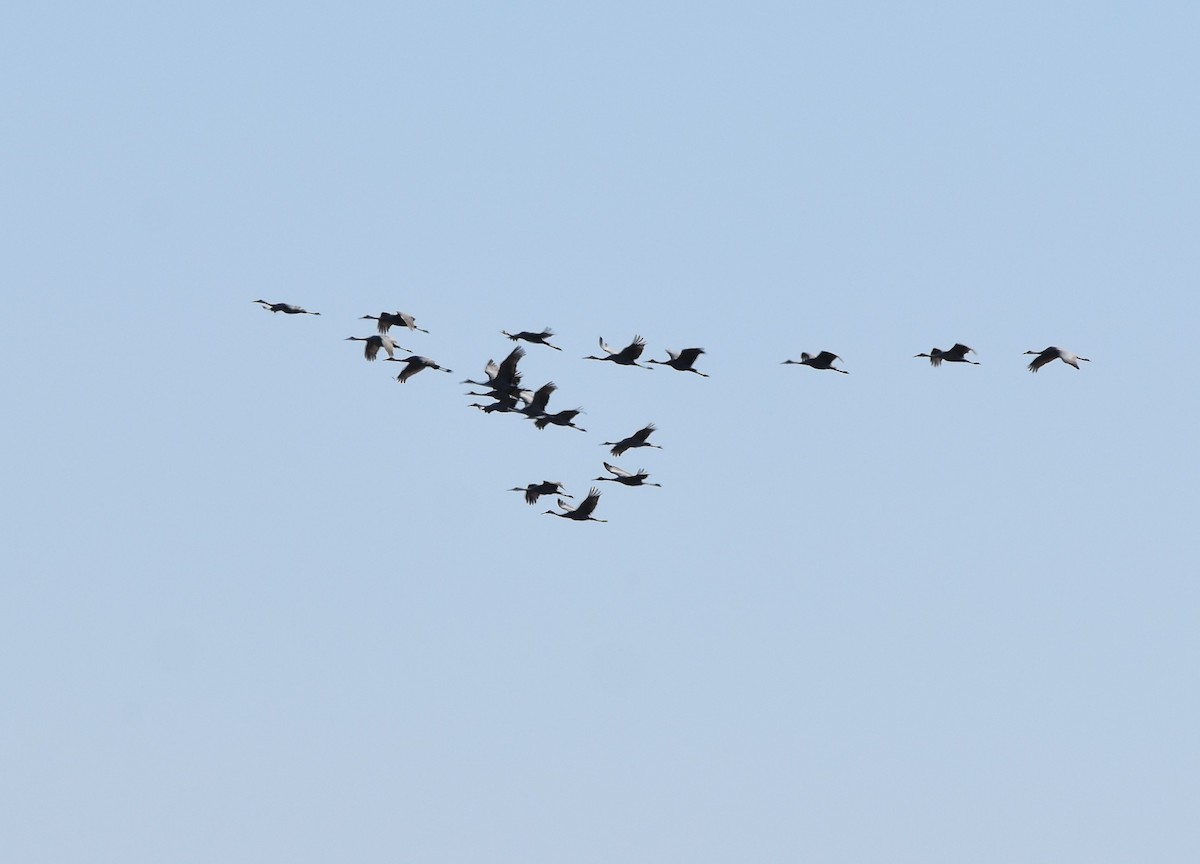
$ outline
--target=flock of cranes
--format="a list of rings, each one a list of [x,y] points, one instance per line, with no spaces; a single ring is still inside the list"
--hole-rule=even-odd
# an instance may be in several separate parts
[[[465,395],[492,400],[468,405],[485,413],[511,413],[532,422],[541,431],[552,425],[587,432],[575,422],[584,409],[577,408],[548,412],[549,399],[559,389],[552,380],[533,390],[523,388],[519,363],[526,354],[524,346],[517,345],[499,363],[489,358],[484,368],[484,381],[465,379],[460,383],[480,388]],[[345,341],[363,342],[364,359],[374,362],[382,350],[386,361],[406,364],[395,379],[402,384],[426,368],[452,374],[452,370],[404,347],[389,335],[392,327],[428,334],[409,313],[387,311],[359,318],[376,322],[376,334],[346,337]],[[523,492],[526,503],[534,506],[542,496],[555,496],[558,509],[547,509],[543,513],[575,521],[607,522],[593,515],[602,494],[594,484],[582,500],[573,505],[561,481],[544,480],[508,490]],[[645,340],[637,334],[629,344],[617,351],[600,338],[601,355],[587,355],[583,359],[648,369],[653,367],[639,362],[645,350]],[[649,359],[645,362],[708,378],[708,374],[694,367],[705,350],[696,346],[677,350],[668,349],[666,360]],[[631,487],[657,486],[643,468],[634,473],[606,461],[601,463],[607,473],[593,478],[594,483],[607,481]],[[663,448],[647,440],[656,428],[651,422],[620,440],[601,442],[615,459],[636,448]],[[1052,345],[1040,351],[1025,351],[1035,357],[1026,367],[1033,373],[1057,359],[1079,370],[1079,363],[1090,360]],[[927,358],[932,366],[939,367],[943,362],[981,365],[966,356],[976,351],[960,342],[948,349],[917,353],[914,358]],[[827,350],[814,354],[802,352],[799,360],[787,359],[781,362],[849,375],[848,371],[832,364],[843,359]],[[499,332],[511,341],[543,346],[561,352],[562,348],[547,341],[556,334],[548,326],[540,331]],[[292,304],[259,300],[252,301],[268,311],[288,315],[320,315]],[[396,352],[408,353],[407,357],[396,357]]]

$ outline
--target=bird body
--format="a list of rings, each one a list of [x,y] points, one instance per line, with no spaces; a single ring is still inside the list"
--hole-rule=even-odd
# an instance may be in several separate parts
[[[407,363],[407,367],[397,376],[397,380],[403,384],[411,377],[424,369],[433,369],[449,373],[453,371],[443,367],[428,358],[417,355],[412,355],[406,358],[400,358],[388,357],[387,361]]]
[[[647,482],[649,475],[643,468],[636,473],[632,473],[606,462],[602,462],[604,468],[614,476],[608,477],[598,477],[594,480],[607,480],[620,483],[627,486],[657,486],[661,488],[661,484]]]
[[[696,370],[693,366],[700,354],[706,353],[703,348],[687,348],[680,351],[667,350],[669,358],[666,362],[653,359],[648,360],[649,363],[668,366],[679,371],[692,372],[703,377],[710,377],[705,373]]]
[[[571,505],[561,498],[557,500],[557,506],[564,512],[556,512],[552,510],[543,511],[544,513],[575,521],[588,521],[607,522],[607,520],[597,519],[592,515],[598,503],[600,492],[596,487],[592,487],[589,493],[577,507]]]
[[[1026,350],[1025,355],[1038,355],[1028,366],[1029,371],[1035,373],[1042,367],[1056,359],[1060,359],[1065,363],[1079,369],[1078,361],[1090,362],[1089,358],[1080,357],[1072,352],[1052,346],[1040,352]]]
[[[961,362],[979,365],[977,361],[968,360],[965,355],[969,353],[975,353],[973,349],[961,343],[956,343],[952,348],[944,351],[935,347],[928,353],[921,353],[913,356],[929,358],[931,365],[935,367],[940,366],[942,362]]]
[[[651,368],[636,362],[643,352],[645,347],[644,339],[640,335],[636,335],[631,343],[619,351],[612,349],[600,336],[599,343],[601,350],[605,352],[605,357],[590,355],[582,359],[610,361],[618,365],[635,366],[645,369]]]
[[[251,301],[260,304],[266,309],[274,313],[281,312],[290,315],[300,314],[321,315],[317,312],[310,312],[298,306],[285,303],[272,303],[258,299],[260,300]]]
[[[389,359],[394,359],[394,350],[408,351],[409,349],[400,346],[388,336],[383,334],[378,334],[365,337],[347,337],[345,341],[364,341],[364,356],[367,361],[375,361],[380,350],[384,350],[387,354]]]
[[[782,365],[792,364],[801,365],[805,365],[815,369],[836,371],[845,374],[850,374],[845,370],[837,368],[832,365],[833,361],[842,359],[838,356],[828,351],[822,351],[816,355],[811,355],[806,352],[801,352],[800,360],[784,360]]]
[[[652,444],[647,441],[650,434],[655,431],[655,424],[651,423],[631,435],[616,442],[602,442],[602,446],[612,446],[611,455],[618,457],[628,450],[639,447],[651,447],[662,449],[660,445]]]
[[[561,351],[560,347],[553,345],[546,340],[555,335],[554,331],[547,327],[540,332],[522,331],[513,334],[503,330],[500,332],[511,340],[516,341],[521,340],[536,344],[544,345],[553,349]]]

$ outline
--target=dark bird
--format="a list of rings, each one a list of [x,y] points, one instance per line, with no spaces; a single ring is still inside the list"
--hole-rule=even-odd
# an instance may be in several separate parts
[[[485,376],[487,380],[483,382],[466,379],[459,383],[488,387],[491,393],[497,398],[510,395],[515,396],[519,387],[521,375],[517,370],[517,366],[521,358],[525,356],[525,350],[520,346],[516,346],[502,362],[498,364],[490,358],[485,368]]]
[[[536,428],[540,430],[546,428],[547,425],[554,425],[567,427],[575,429],[579,431],[586,432],[587,430],[575,425],[574,421],[575,417],[582,413],[582,409],[570,409],[551,414],[544,414],[534,420]]]
[[[535,344],[541,344],[556,350],[562,350],[561,348],[548,342],[548,338],[555,335],[554,331],[547,327],[540,332],[522,331],[515,333],[510,333],[504,330],[500,331],[505,336],[514,341],[522,340]]]
[[[386,334],[392,326],[402,326],[411,331],[417,331],[425,333],[430,332],[415,325],[415,317],[403,312],[381,312],[379,316],[364,315],[360,320],[376,320],[378,333]]]
[[[784,361],[781,365],[792,364],[801,365],[805,365],[815,369],[830,370],[844,374],[849,374],[846,370],[837,368],[832,365],[833,361],[842,359],[838,356],[828,351],[822,351],[814,356],[802,351],[799,361],[789,359]]]
[[[935,348],[931,349],[930,353],[921,353],[913,356],[930,358],[931,365],[937,367],[943,362],[963,362],[979,366],[978,362],[966,359],[966,353],[975,353],[973,349],[961,343],[956,343],[952,348],[945,351]]]
[[[574,498],[563,490],[562,482],[546,480],[539,483],[532,483],[524,487],[514,487],[508,491],[524,492],[526,503],[533,506],[541,495],[557,494],[567,498]]]
[[[657,486],[661,488],[661,484],[646,482],[649,475],[644,469],[640,469],[636,474],[632,473],[604,461],[603,467],[614,476],[608,477],[602,476],[593,479],[598,481],[605,480],[617,482],[627,486]]]
[[[1090,362],[1089,358],[1080,357],[1069,351],[1051,346],[1040,352],[1030,351],[1023,352],[1027,355],[1037,355],[1027,368],[1034,374],[1042,367],[1056,359],[1060,359],[1065,363],[1079,369],[1078,361]]]
[[[320,315],[320,312],[309,312],[301,307],[285,303],[271,303],[261,300],[251,301],[260,304],[266,309],[274,313],[281,312],[290,315],[301,314]]]
[[[557,505],[564,512],[556,512],[552,510],[543,511],[544,513],[576,521],[588,521],[607,522],[607,520],[595,518],[592,514],[598,503],[600,492],[596,487],[592,487],[588,494],[578,506],[574,507],[561,498],[557,500]]]
[[[700,372],[692,367],[698,357],[706,351],[702,348],[688,348],[677,352],[670,349],[666,349],[670,359],[666,361],[651,359],[647,361],[653,364],[666,365],[679,371],[692,372],[703,377],[709,377],[706,373]]]
[[[451,370],[441,366],[428,358],[417,355],[413,355],[406,358],[397,358],[389,357],[386,361],[407,363],[407,367],[397,376],[397,380],[403,384],[410,378],[422,370],[427,368],[451,373]]]
[[[364,341],[364,356],[367,361],[375,361],[380,350],[384,350],[390,359],[394,358],[394,350],[409,351],[410,349],[401,347],[387,335],[379,334],[366,337],[347,337],[345,341]]]
[[[633,341],[627,346],[619,351],[616,351],[606,344],[601,336],[599,340],[600,349],[606,353],[604,357],[590,355],[582,359],[610,361],[619,365],[634,366],[645,369],[651,368],[636,362],[643,352],[645,347],[644,339],[639,335],[635,335]]]
[[[651,423],[631,435],[617,442],[602,442],[602,446],[612,446],[610,453],[615,457],[619,457],[627,450],[640,447],[654,447],[658,449],[662,449],[660,445],[650,444],[647,440],[650,434],[655,431],[655,424]]]
[[[537,418],[544,414],[550,397],[557,389],[557,385],[553,382],[548,382],[535,391],[520,390],[516,398],[525,403],[519,410],[530,418]]]

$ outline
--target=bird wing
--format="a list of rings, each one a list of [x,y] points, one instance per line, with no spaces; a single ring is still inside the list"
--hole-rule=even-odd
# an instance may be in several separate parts
[[[1047,348],[1040,353],[1028,366],[1029,371],[1036,373],[1040,368],[1058,357],[1058,350],[1055,348]]]
[[[703,348],[688,348],[682,350],[676,355],[684,366],[692,366],[701,354],[705,353]]]
[[[961,343],[956,343],[953,347],[944,353],[947,357],[956,357],[960,359],[964,358],[967,353],[975,353],[973,349]]]
[[[842,359],[831,352],[822,350],[813,360],[816,363],[827,365],[831,364],[835,360]]]
[[[369,361],[375,361],[382,344],[379,336],[372,336],[367,339],[364,348],[364,352],[365,358]],[[391,356],[390,351],[388,356]]]
[[[619,467],[603,461],[603,465],[606,470],[618,477],[628,477],[632,476],[629,472]]]
[[[624,441],[631,441],[635,443],[645,443],[651,433],[656,430],[653,423],[647,425],[630,436]]]
[[[574,512],[577,508],[560,497],[557,501],[557,506],[561,509],[569,513]],[[594,508],[594,504],[591,506]]]
[[[600,492],[596,487],[591,487],[589,493],[583,500],[575,510],[579,515],[580,518],[586,518],[593,512],[598,503]],[[561,500],[559,505],[562,506]]]
[[[517,365],[521,359],[525,356],[525,349],[518,345],[504,358],[499,367],[499,373],[506,379],[510,380],[516,375]]]
[[[619,352],[617,352],[617,356],[622,359],[630,361],[634,361],[638,359],[644,351],[645,345],[644,339],[639,335],[635,335],[634,340]]]
[[[525,490],[525,499],[527,504],[534,505],[537,501],[541,493],[540,488],[531,483]]]
[[[554,382],[547,382],[535,392],[532,400],[528,404],[528,409],[530,413],[537,414],[545,413],[544,412],[551,394],[558,388]]]

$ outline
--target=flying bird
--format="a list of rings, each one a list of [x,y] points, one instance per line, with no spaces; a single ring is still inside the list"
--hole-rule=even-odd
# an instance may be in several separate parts
[[[428,358],[417,355],[413,355],[406,358],[399,358],[389,357],[386,361],[407,363],[407,367],[397,376],[397,380],[403,384],[414,375],[426,368],[452,373],[452,370],[441,366]]]
[[[811,355],[806,352],[801,352],[800,360],[786,360],[780,365],[792,364],[801,365],[805,365],[815,369],[836,371],[845,374],[850,374],[845,370],[837,368],[832,365],[833,361],[842,359],[838,356],[828,351],[822,351],[816,355]]]
[[[667,348],[668,361],[661,361],[649,358],[648,362],[653,364],[666,365],[679,371],[692,372],[703,377],[709,377],[706,373],[700,372],[692,367],[700,355],[706,353],[703,348],[688,348],[677,352]]]
[[[602,442],[602,446],[612,446],[611,455],[618,458],[627,450],[640,447],[651,447],[662,449],[660,445],[650,444],[647,440],[650,434],[655,431],[655,424],[651,423],[631,435],[616,442]]]
[[[392,326],[402,326],[411,331],[419,331],[425,333],[430,332],[417,326],[413,316],[403,312],[381,312],[379,316],[364,315],[360,320],[376,320],[378,332],[385,335]]]
[[[388,336],[383,334],[379,334],[366,337],[347,337],[345,341],[364,341],[364,356],[367,361],[375,361],[380,350],[384,350],[387,354],[389,359],[393,359],[395,350],[407,351],[411,350],[400,346]]]
[[[557,506],[564,512],[556,512],[552,510],[546,510],[543,514],[549,514],[576,521],[588,521],[607,522],[607,520],[595,518],[592,514],[598,503],[600,492],[596,487],[592,487],[589,493],[577,507],[571,505],[561,498],[557,500]]]
[[[1060,359],[1065,363],[1079,369],[1078,361],[1090,362],[1089,358],[1081,357],[1069,351],[1052,346],[1039,352],[1026,350],[1025,355],[1037,355],[1027,368],[1034,374],[1042,367],[1056,359]]]
[[[563,490],[563,483],[556,481],[546,481],[539,483],[532,483],[524,487],[515,487],[507,491],[525,492],[525,502],[533,506],[541,495],[557,494],[567,498],[574,498]]]
[[[575,425],[574,420],[576,416],[582,413],[582,409],[577,408],[561,411],[554,414],[544,414],[534,420],[536,428],[540,430],[544,429],[548,425],[555,425],[567,427],[575,429],[579,431],[586,432],[587,430]]]
[[[482,395],[492,395],[496,398],[511,396],[515,398],[520,385],[521,375],[517,370],[517,366],[521,358],[525,356],[525,350],[520,346],[516,346],[499,365],[494,360],[490,359],[485,367],[485,376],[487,380],[483,382],[475,381],[471,379],[464,379],[461,383],[489,388],[490,394]]]
[[[602,462],[604,468],[614,476],[608,477],[604,476],[593,478],[598,481],[605,480],[617,482],[627,486],[657,486],[661,488],[661,484],[646,482],[649,475],[644,469],[640,469],[636,474],[632,473],[606,462]]]
[[[535,391],[522,390],[518,392],[517,399],[525,403],[519,410],[531,418],[537,418],[544,414],[550,397],[557,389],[557,385],[553,382],[547,382]]]
[[[619,365],[634,366],[645,369],[651,368],[636,362],[643,352],[645,347],[644,339],[639,335],[635,335],[633,341],[627,346],[619,351],[613,349],[600,337],[599,341],[600,349],[606,353],[604,357],[590,355],[582,359],[610,361]]]
[[[260,304],[266,309],[274,313],[281,312],[290,315],[301,314],[320,315],[320,312],[310,312],[298,306],[285,303],[272,303],[259,299],[260,300],[251,301]]]
[[[503,330],[500,332],[511,340],[516,341],[521,340],[536,344],[544,345],[553,349],[561,351],[560,347],[553,345],[546,340],[555,335],[554,331],[547,327],[540,332],[522,331],[513,334]]]
[[[913,357],[928,357],[932,366],[937,367],[943,362],[962,362],[979,365],[977,361],[967,360],[965,354],[970,353],[975,353],[973,349],[961,343],[956,343],[952,348],[945,351],[935,348],[931,349],[930,353],[919,353]]]

